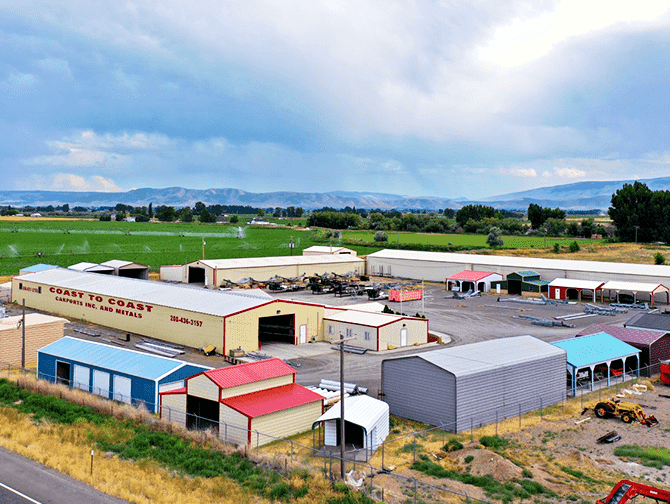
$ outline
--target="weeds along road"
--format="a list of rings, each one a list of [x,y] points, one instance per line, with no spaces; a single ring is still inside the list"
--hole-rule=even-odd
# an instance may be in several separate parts
[[[26,503],[39,504],[75,504],[79,503],[94,504],[122,504],[127,502],[120,499],[109,496],[85,484],[0,447],[0,483],[6,486],[0,486],[0,504],[22,504]],[[10,488],[26,497],[24,497],[6,488]]]

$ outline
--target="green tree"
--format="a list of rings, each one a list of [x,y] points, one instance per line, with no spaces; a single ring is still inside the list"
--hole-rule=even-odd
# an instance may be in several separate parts
[[[104,213],[100,215],[99,220],[108,222],[111,221],[111,214],[107,213]]]
[[[382,231],[378,231],[374,234],[373,238],[375,242],[388,242],[388,236],[386,232]]]
[[[448,208],[444,210],[443,214],[446,218],[451,219],[453,219],[455,215],[455,210],[450,208]]]
[[[616,229],[616,236],[622,241],[631,242],[637,240],[643,242],[654,241],[655,236],[654,229],[654,224],[659,216],[655,215],[652,203],[654,193],[643,183],[637,181],[632,184],[625,184],[611,196],[611,206],[607,211]]]
[[[531,203],[528,208],[527,215],[533,229],[539,229],[549,218],[560,219],[565,219],[566,213],[558,208],[553,209],[549,208],[544,208],[536,204]]]
[[[457,223],[460,227],[464,227],[467,222],[471,219],[475,221],[479,221],[488,217],[501,217],[496,210],[492,207],[480,205],[466,205],[456,212],[455,216]]]
[[[657,252],[654,256],[654,263],[657,265],[661,265],[665,264],[665,259],[664,255],[660,252]]]
[[[152,202],[149,203],[148,211],[148,215],[150,219],[153,218],[153,213]]]
[[[206,206],[203,202],[197,201],[199,202],[196,202],[193,209],[193,213],[196,215],[200,215],[205,209],[206,211]]]
[[[567,223],[565,219],[561,219],[552,217],[547,219],[544,223],[544,227],[545,227],[548,235],[553,236],[558,236],[562,235],[565,231],[567,227]]]
[[[199,219],[200,223],[215,223],[217,218],[216,215],[208,211],[207,209],[203,209],[200,214]]]
[[[189,206],[181,208],[178,212],[178,219],[182,222],[188,223],[193,222],[193,213],[190,207],[187,207]]]
[[[229,219],[229,221],[231,224],[235,224],[239,222],[239,217],[236,215],[231,215]]]
[[[170,206],[159,206],[156,210],[156,216],[159,221],[164,222],[175,222],[177,215],[177,213],[174,207]]]
[[[570,252],[574,253],[579,251],[580,250],[580,246],[577,241],[574,241],[569,244],[569,248]]]
[[[493,248],[502,246],[505,243],[501,237],[501,232],[500,228],[496,227],[492,227],[489,232],[487,238],[487,244]]]

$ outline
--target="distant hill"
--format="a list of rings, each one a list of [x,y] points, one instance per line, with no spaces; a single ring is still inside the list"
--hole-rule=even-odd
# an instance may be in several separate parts
[[[559,207],[566,210],[608,209],[612,194],[626,183],[634,183],[633,179],[626,181],[584,182],[540,188],[490,197],[482,200],[450,199],[435,197],[408,197],[392,194],[365,192],[337,191],[326,193],[310,193],[288,192],[255,193],[229,188],[198,190],[179,187],[161,188],[144,188],[123,192],[6,191],[0,190],[0,205],[25,206],[63,205],[92,207],[111,206],[121,203],[134,206],[167,205],[178,207],[193,206],[199,201],[209,205],[215,204],[230,205],[247,205],[261,208],[294,206],[309,209],[328,207],[338,208],[351,207],[371,209],[423,209],[431,211],[447,208],[457,209],[468,204],[483,204],[499,208],[525,210],[531,202],[547,207]],[[656,179],[639,180],[654,190],[670,190],[670,176]]]

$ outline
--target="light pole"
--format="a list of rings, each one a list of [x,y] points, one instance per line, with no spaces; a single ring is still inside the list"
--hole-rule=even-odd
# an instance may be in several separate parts
[[[634,226],[635,230],[635,244],[637,244],[637,238],[638,230],[640,226],[638,225],[636,225]]]
[[[344,482],[345,468],[345,433],[344,388],[344,343],[353,339],[354,337],[344,338],[340,332],[340,339],[336,341],[331,341],[330,344],[339,344],[340,356],[340,402],[341,406],[340,411],[341,418],[340,419],[340,447],[341,469],[341,477]]]

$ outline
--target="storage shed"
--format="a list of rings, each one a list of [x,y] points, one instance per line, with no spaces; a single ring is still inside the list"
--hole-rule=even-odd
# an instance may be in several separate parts
[[[69,323],[66,319],[38,313],[31,313],[25,315],[25,364],[27,368],[36,365],[38,349],[63,337],[65,323]],[[0,318],[0,362],[17,366],[21,365],[22,344],[23,330],[21,326],[22,316]]]
[[[634,347],[604,332],[551,343],[567,352],[567,370],[569,377],[569,381],[573,394],[576,395],[578,383],[583,377],[583,381],[590,384],[589,390],[592,390],[596,379],[606,379],[609,387],[611,376],[621,376],[624,382],[627,372],[634,372],[639,378],[639,357],[640,351]]]
[[[565,351],[531,336],[518,336],[492,340],[466,345],[436,350],[382,361],[382,399],[389,404],[392,414],[457,432],[529,411],[560,402],[565,396],[565,377],[566,355]]]
[[[339,339],[340,335],[349,338],[356,338],[346,344],[376,351],[397,347],[427,343],[428,335],[428,320],[426,319],[352,310],[347,310],[335,314],[324,316],[325,339]]]
[[[492,282],[500,282],[504,279],[500,273],[465,270],[450,276],[446,280],[447,290],[459,292],[467,292],[471,290],[474,292],[490,292]]]
[[[513,272],[507,275],[505,281],[500,282],[501,288],[507,290],[509,294],[515,294],[520,295],[525,292],[540,293],[548,293],[549,282],[542,280],[537,272],[529,270],[523,271]],[[493,285],[497,285],[499,282],[493,282]]]
[[[184,379],[212,368],[148,354],[128,349],[66,336],[38,350],[38,377],[53,382],[61,383],[110,399],[129,404],[144,405],[152,412],[158,412],[158,395],[160,390],[184,386]]]
[[[601,293],[604,282],[597,280],[586,280],[562,278],[557,278],[549,283],[549,298],[560,300],[566,299],[577,300],[581,302],[584,294],[587,294],[590,301],[595,302],[599,293]]]
[[[648,376],[659,372],[659,363],[664,360],[670,359],[670,332],[630,327],[611,326],[602,324],[596,324],[588,327],[578,333],[577,337],[589,335],[604,332],[640,350],[640,366],[647,369],[645,374]]]
[[[211,370],[188,378],[184,388],[161,392],[161,417],[170,419],[191,429],[213,429],[226,442],[258,446],[308,430],[323,412],[323,396],[295,383],[295,370],[280,359],[272,358],[230,367]]]
[[[365,395],[357,395],[344,397],[345,417],[345,446],[365,450],[367,461],[385,440],[389,433],[389,407],[387,403]],[[340,446],[340,432],[341,405],[339,401],[313,423],[313,430],[320,424],[324,426],[324,445],[328,447]]]

